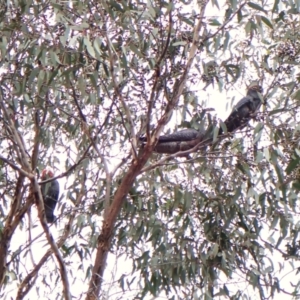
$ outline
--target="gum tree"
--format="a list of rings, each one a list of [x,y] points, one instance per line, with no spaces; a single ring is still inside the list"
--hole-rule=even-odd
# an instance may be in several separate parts
[[[70,299],[141,299],[147,296],[180,299],[199,299],[253,297],[244,287],[250,286],[261,299],[272,298],[276,295],[298,296],[299,281],[291,276],[297,274],[299,254],[298,192],[300,188],[298,167],[300,159],[299,138],[299,9],[298,3],[275,1],[230,1],[226,2],[102,1],[8,1],[0,6],[1,38],[0,42],[1,90],[0,96],[1,152],[0,156],[1,228],[0,260],[1,296],[25,300],[29,295]],[[218,138],[219,120],[206,98],[211,97],[213,102],[224,101],[227,93],[239,100],[253,81],[263,86],[265,104],[245,129]],[[214,140],[204,149],[192,149],[170,155],[154,154],[158,135],[183,128],[204,129]],[[48,226],[45,217],[39,174],[45,166],[51,166],[55,173],[55,177],[61,184],[61,192],[54,224]],[[105,270],[113,259],[120,259],[113,279]],[[125,260],[131,261],[131,268],[124,271],[121,264]],[[138,140],[144,134],[148,141],[143,147]],[[280,280],[289,275],[288,287]]]

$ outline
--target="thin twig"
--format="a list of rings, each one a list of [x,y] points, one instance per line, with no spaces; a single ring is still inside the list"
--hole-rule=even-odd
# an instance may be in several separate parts
[[[167,38],[164,49],[163,50],[155,65],[154,70],[154,78],[155,78],[151,92],[150,98],[148,102],[148,106],[146,124],[147,127],[146,132],[147,140],[150,140],[150,127],[152,111],[153,107],[155,103],[155,98],[157,87],[160,77],[161,67],[160,65],[167,52],[167,50],[169,46],[171,35],[173,24],[171,11],[170,9],[169,16],[169,29]]]
[[[19,167],[11,161],[1,155],[0,156],[0,160],[1,160],[6,163],[10,166],[16,171],[25,176],[29,178],[31,178],[34,176],[30,173],[29,173],[21,168]]]
[[[92,137],[90,132],[88,128],[89,128],[88,121],[86,117],[82,111],[78,102],[74,87],[73,88],[73,97],[77,107],[79,114],[79,116],[84,124],[84,128],[86,129],[84,133],[87,134],[88,137],[94,149],[98,154],[104,166],[104,170],[106,175],[106,189],[104,205],[104,215],[109,205],[111,186],[112,176],[109,170],[108,164],[103,154],[101,154],[95,142],[97,135],[94,137]]]
[[[112,48],[114,51],[113,45],[109,37],[108,38],[107,30],[105,30],[105,36],[108,47],[109,60],[110,64],[110,68],[111,76],[113,83],[116,95],[117,95],[125,112],[127,120],[130,126],[130,139],[134,156],[136,157],[137,156],[137,152],[136,150],[137,144],[134,124],[129,107],[127,105],[119,88],[119,83],[117,83],[116,78],[114,71],[114,65],[115,61],[113,55],[117,55],[116,51],[115,50],[112,54]],[[105,19],[102,10],[99,11],[102,15],[103,19]]]
[[[204,42],[212,38],[218,34],[219,32],[225,28],[227,24],[231,22],[232,20],[236,15],[248,2],[249,1],[245,1],[245,2],[241,4],[237,10],[233,13],[232,14],[229,19],[225,21],[224,24],[223,24],[212,34],[206,36],[203,40],[203,42]]]

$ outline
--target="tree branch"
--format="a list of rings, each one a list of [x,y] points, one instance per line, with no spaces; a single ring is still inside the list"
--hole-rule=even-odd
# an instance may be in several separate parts
[[[17,215],[16,217],[16,211],[18,211],[20,207],[22,198],[24,194],[25,190],[23,187],[24,179],[25,179],[24,175],[20,174],[19,175],[16,186],[15,192],[14,199],[12,203],[11,208],[7,217],[4,228],[3,228],[1,236],[0,251],[0,286],[2,286],[5,277],[6,269],[6,261],[9,247],[12,236],[15,230],[16,226],[13,226],[13,222],[14,216],[18,221],[19,224],[20,219]]]
[[[218,34],[219,32],[225,28],[227,24],[229,24],[236,15],[248,2],[249,1],[245,1],[245,2],[241,4],[237,10],[233,13],[232,14],[224,23],[225,24],[223,24],[212,34],[206,36],[203,40],[203,42],[204,42],[212,38]]]
[[[51,233],[47,224],[45,214],[44,203],[40,187],[36,178],[33,178],[31,182],[33,187],[33,191],[38,207],[38,213],[40,220],[42,226],[52,250],[55,255],[58,262],[59,266],[60,273],[63,285],[64,290],[63,288],[64,299],[69,300],[71,300],[70,287],[68,278],[67,274],[67,270],[62,257],[60,253],[59,248],[55,242],[55,241]]]
[[[161,54],[156,63],[155,68],[154,66],[155,76],[154,74],[155,80],[152,89],[149,102],[148,105],[147,115],[146,124],[147,128],[146,132],[147,140],[150,139],[150,127],[152,111],[154,105],[154,101],[156,92],[157,85],[159,81],[160,75],[161,66],[160,65],[167,52],[167,50],[169,46],[172,29],[173,25],[172,16],[171,10],[170,9],[169,16],[169,29],[167,38],[164,49],[163,50]]]
[[[101,233],[98,238],[98,242],[96,256],[92,273],[92,277],[89,284],[89,287],[86,298],[88,300],[97,300],[100,292],[104,272],[107,259],[108,252],[111,246],[111,241],[113,236],[114,226],[126,197],[136,178],[152,153],[154,147],[158,136],[171,117],[172,111],[176,106],[183,90],[197,50],[199,42],[199,37],[202,21],[204,15],[206,4],[201,9],[200,18],[194,30],[193,44],[191,48],[186,68],[182,75],[179,86],[175,90],[172,98],[167,106],[164,114],[158,122],[157,128],[154,131],[154,133],[145,146],[144,151],[138,158],[133,160],[129,168],[115,194],[112,202],[104,219]]]
[[[52,247],[48,249],[44,256],[43,256],[39,262],[33,269],[25,278],[21,283],[19,287],[16,299],[17,300],[25,299],[24,298],[30,290],[32,287],[37,277],[37,275],[39,271],[44,264],[53,253],[53,251]],[[70,233],[72,226],[76,213],[76,209],[75,209],[74,209],[70,216],[68,223],[65,227],[63,235],[60,237],[56,244],[58,249],[59,248],[64,244]],[[86,194],[85,191],[85,183],[86,177],[85,175],[81,178],[83,178],[81,185],[81,189],[78,196],[75,204],[75,208],[79,206],[83,199]]]
[[[64,295],[65,299],[71,299],[67,274],[65,265],[53,238],[46,223],[44,204],[42,196],[41,191],[36,178],[32,173],[28,158],[22,138],[16,129],[14,124],[9,116],[3,101],[2,94],[2,90],[0,93],[0,101],[2,110],[7,121],[14,140],[21,155],[19,156],[21,161],[22,167],[28,172],[27,176],[31,179],[31,184],[32,192],[29,193],[28,199],[31,199],[31,195],[34,195],[36,201],[38,205],[38,209],[40,220],[48,241],[51,246],[60,267],[60,272],[64,288]],[[12,220],[15,210],[14,206],[19,206],[17,201],[22,201],[17,196],[14,202],[11,211],[12,215],[8,219],[6,225],[6,230],[5,234],[6,242],[0,250],[3,257],[1,262],[3,267],[4,267],[4,261],[6,258],[9,242],[14,231],[17,225],[29,207],[25,205],[26,209],[21,215],[19,214],[15,217],[13,223]],[[1,268],[3,271],[0,275],[1,284],[4,278],[4,272],[5,268]],[[19,183],[23,183],[22,177],[18,177],[20,178]],[[32,202],[29,200],[28,203]]]
[[[114,66],[115,60],[112,54],[116,55],[117,57],[117,54],[109,37],[108,38],[107,30],[105,30],[105,36],[108,47],[108,49],[110,68],[111,76],[116,95],[117,95],[125,112],[127,119],[128,122],[130,126],[130,139],[133,151],[133,154],[136,158],[137,154],[137,153],[136,149],[137,145],[134,122],[132,118],[130,110],[125,101],[119,87],[120,83],[116,82],[116,77],[114,71]],[[103,10],[99,10],[104,20]],[[112,51],[113,48],[114,52],[114,54]]]

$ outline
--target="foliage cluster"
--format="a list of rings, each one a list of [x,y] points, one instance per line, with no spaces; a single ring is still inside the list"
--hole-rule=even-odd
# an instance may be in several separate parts
[[[12,296],[22,300],[31,293],[51,298],[67,298],[73,297],[92,299],[141,299],[150,294],[154,296],[165,295],[170,299],[210,299],[218,297],[226,299],[253,298],[244,287],[250,284],[262,299],[271,299],[278,295],[299,296],[299,281],[295,275],[287,289],[280,280],[286,273],[286,263],[293,267],[289,274],[297,274],[300,245],[298,235],[300,226],[298,196],[300,188],[299,164],[300,160],[299,137],[300,90],[299,69],[300,58],[299,1],[213,1],[195,3],[188,1],[20,1],[0,3],[0,70],[1,74],[0,119],[0,191],[1,195],[0,216],[1,237],[0,260],[1,298]],[[263,85],[266,105],[247,128],[205,151],[193,153],[188,157],[151,155],[157,137],[171,118],[170,127],[185,127],[218,126],[218,116],[207,107],[206,95],[213,95],[213,101],[223,101],[225,92],[234,93],[236,98],[243,97],[245,88],[253,81],[258,81]],[[63,190],[56,214],[59,218],[50,230],[44,220],[41,196],[37,183],[39,173],[47,164],[53,167]],[[108,250],[115,256],[132,260],[132,270],[119,271],[112,290],[104,273]],[[144,134],[154,137],[141,152],[138,137]],[[38,263],[30,248],[43,253]],[[77,292],[74,287],[81,279],[86,285]],[[33,237],[31,232],[41,232]]]

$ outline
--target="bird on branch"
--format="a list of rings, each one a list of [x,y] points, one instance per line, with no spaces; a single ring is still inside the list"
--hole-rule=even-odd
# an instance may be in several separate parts
[[[235,130],[244,128],[249,122],[253,118],[254,118],[256,113],[259,109],[262,103],[262,96],[259,94],[263,92],[262,86],[257,85],[249,87],[246,97],[243,97],[234,107],[231,113],[224,123],[226,126],[228,134],[235,131]],[[219,135],[223,134],[223,128],[220,128]]]
[[[207,130],[185,129],[171,134],[160,136],[154,149],[154,152],[168,154],[173,154],[180,151],[184,151],[192,149],[197,145],[200,145],[194,150],[202,149],[208,145],[213,143],[214,126],[209,126]],[[238,130],[244,128],[255,115],[255,114],[259,109],[262,103],[262,96],[259,94],[263,92],[261,85],[254,85],[248,89],[246,97],[243,97],[234,107],[231,113],[224,123],[226,126],[228,134]],[[147,137],[140,137],[139,139],[144,145],[147,141]],[[219,135],[223,135],[223,128],[219,128]]]
[[[201,142],[205,139],[204,138],[205,131],[200,130],[200,131],[193,129],[186,129],[179,131],[171,134],[160,136],[156,145],[153,151],[159,153],[172,154],[181,151],[185,151],[191,149],[197,145],[201,146]],[[139,140],[144,143],[148,142],[146,137],[140,137]]]
[[[52,181],[47,183],[41,184],[41,190],[43,198],[45,210],[46,219],[48,223],[53,223],[55,218],[55,216],[53,213],[59,197],[59,184],[57,180],[56,179]],[[53,171],[48,168],[47,168],[42,171],[41,178],[41,180],[44,181],[54,177],[54,175]]]

